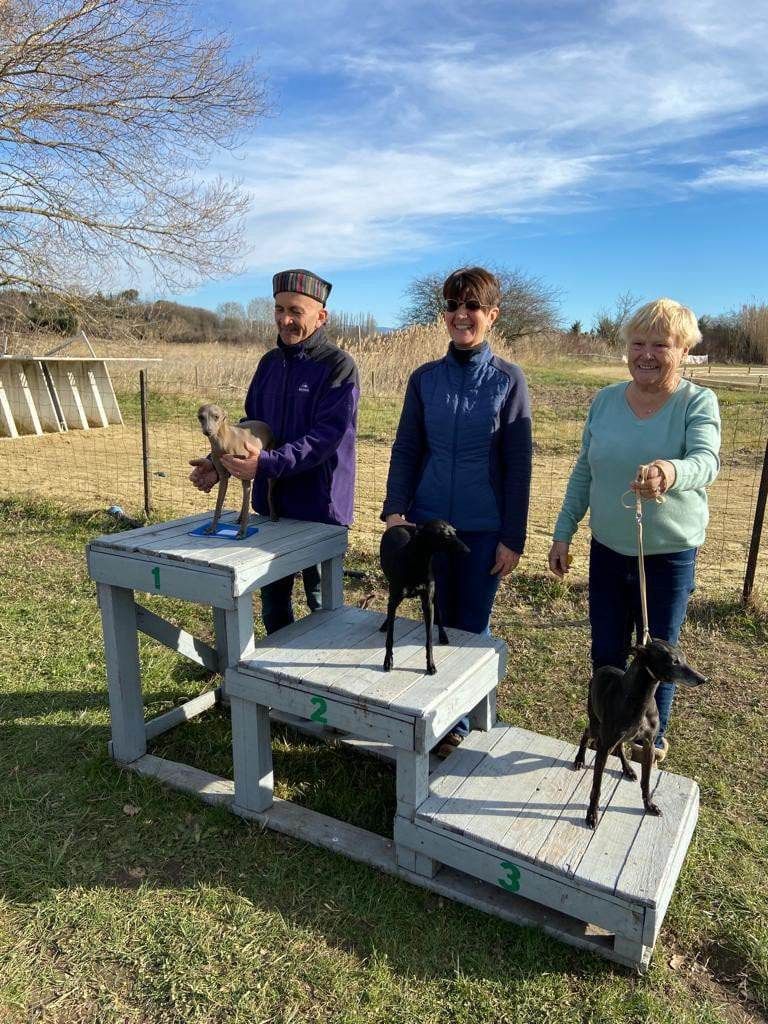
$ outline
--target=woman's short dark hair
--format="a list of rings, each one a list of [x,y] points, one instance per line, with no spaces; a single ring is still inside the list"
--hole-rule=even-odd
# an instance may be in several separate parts
[[[499,307],[501,302],[501,291],[499,282],[496,276],[482,267],[464,267],[456,270],[449,275],[443,285],[443,298],[460,301],[467,298],[472,298],[489,307]]]

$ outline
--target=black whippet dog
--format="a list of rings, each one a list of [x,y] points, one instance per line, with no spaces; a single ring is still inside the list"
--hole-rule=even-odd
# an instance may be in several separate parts
[[[381,539],[380,550],[381,565],[389,586],[387,617],[379,630],[387,632],[384,671],[391,671],[393,664],[393,633],[397,607],[405,597],[420,596],[426,631],[426,672],[431,675],[436,672],[433,656],[432,629],[435,616],[435,585],[432,564],[432,556],[439,551],[467,554],[470,550],[458,537],[454,528],[444,520],[432,520],[421,526],[395,525],[386,530]],[[440,644],[448,644],[449,640],[441,621],[438,605],[436,610]]]
[[[695,687],[706,682],[705,678],[689,666],[681,650],[659,639],[649,639],[647,643],[635,648],[635,656],[625,672],[609,665],[596,670],[591,680],[588,701],[589,726],[584,731],[574,764],[576,770],[583,768],[587,745],[590,739],[595,740],[594,778],[586,821],[590,828],[596,828],[602,777],[608,755],[612,752],[619,756],[624,776],[633,780],[638,778],[626,759],[623,742],[642,741],[643,749],[641,791],[646,812],[658,816],[662,812],[650,799],[649,784],[654,755],[653,744],[659,729],[659,717],[654,694],[661,680]]]

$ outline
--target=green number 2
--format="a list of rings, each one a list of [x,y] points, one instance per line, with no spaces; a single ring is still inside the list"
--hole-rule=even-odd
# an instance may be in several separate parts
[[[500,867],[506,871],[506,877],[498,880],[497,884],[502,887],[511,892],[515,892],[519,891],[520,885],[520,872],[518,867],[507,861],[501,861]]]
[[[327,724],[326,714],[327,710],[327,702],[324,698],[317,696],[312,697],[310,702],[316,706],[316,708],[309,720],[323,724]]]
[[[154,577],[155,589],[160,589],[160,567],[156,567],[152,569],[151,573]]]

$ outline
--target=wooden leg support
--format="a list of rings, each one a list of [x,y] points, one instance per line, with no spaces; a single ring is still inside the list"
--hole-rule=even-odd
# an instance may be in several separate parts
[[[644,945],[640,939],[627,937],[616,933],[614,940],[614,953],[625,962],[634,966],[640,973],[644,973],[647,968],[652,952],[652,947]]]
[[[427,798],[429,790],[429,752],[422,753],[406,750],[397,750],[396,782],[397,814],[410,821],[414,820],[416,808]],[[430,878],[434,876],[439,866],[436,861],[417,851],[412,850],[397,843],[395,853],[398,865],[414,872]]]
[[[342,607],[343,603],[343,556],[339,555],[321,562],[321,601],[323,610],[330,610]]]
[[[118,762],[127,764],[146,754],[146,737],[141,686],[136,609],[133,590],[100,583],[97,588],[103,627],[112,734],[110,754]]]
[[[497,722],[496,711],[496,690],[494,689],[479,702],[469,715],[470,730],[490,731]]]
[[[234,776],[234,807],[257,812],[266,811],[273,803],[273,772],[270,735],[269,708],[238,697],[230,697],[231,706]]]

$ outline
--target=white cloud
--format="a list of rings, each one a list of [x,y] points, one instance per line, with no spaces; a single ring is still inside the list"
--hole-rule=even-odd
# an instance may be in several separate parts
[[[693,187],[703,189],[738,188],[736,189],[768,188],[768,150],[745,150],[726,153],[726,162],[718,166],[708,168],[690,183]]]
[[[314,27],[311,38],[303,28],[290,35],[276,30],[272,44],[259,43],[289,88],[291,75],[316,76],[320,101],[306,114],[301,101],[285,100],[280,118],[263,126],[242,165],[235,168],[253,197],[251,269],[270,268],[277,262],[310,261],[320,266],[382,261],[444,245],[465,247],[472,232],[492,230],[499,220],[519,221],[620,202],[623,188],[658,202],[691,194],[688,188],[767,187],[768,167],[764,151],[738,151],[726,133],[761,126],[768,106],[768,68],[764,56],[768,11],[748,0],[679,0],[614,0],[606,5],[550,4],[480,0],[471,11],[453,0],[412,5],[383,0],[371,10],[342,0],[300,1]],[[262,23],[284,24],[276,0],[263,0]],[[718,163],[708,155],[719,146],[727,155]]]

